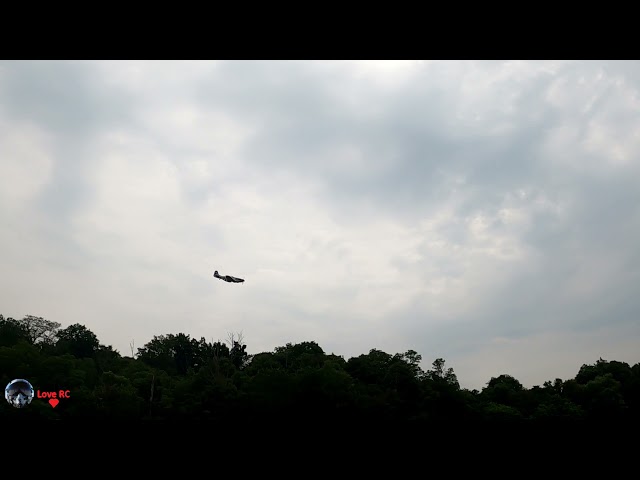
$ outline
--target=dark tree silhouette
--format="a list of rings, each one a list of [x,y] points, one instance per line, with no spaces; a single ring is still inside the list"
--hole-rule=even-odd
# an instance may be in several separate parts
[[[57,332],[58,340],[56,345],[60,353],[69,353],[78,358],[92,357],[100,345],[96,335],[84,326],[79,324],[74,324]]]
[[[392,354],[376,349],[348,359],[326,352],[314,341],[287,343],[269,352],[249,354],[242,334],[230,334],[227,342],[210,342],[182,333],[155,336],[131,357],[124,357],[110,346],[101,344],[95,334],[83,325],[74,324],[62,329],[56,322],[29,315],[17,320],[0,315],[0,381],[7,383],[15,378],[26,378],[40,391],[55,391],[60,388],[71,389],[72,397],[55,409],[41,399],[35,399],[22,413],[5,402],[0,409],[0,421],[29,418],[43,420],[77,419],[142,420],[149,422],[213,422],[219,427],[215,432],[241,431],[241,425],[263,424],[268,428],[303,425],[310,431],[341,425],[365,425],[372,431],[381,426],[412,426],[416,432],[457,431],[466,424],[477,431],[513,425],[540,425],[547,431],[555,425],[562,431],[572,431],[577,425],[621,425],[634,432],[640,424],[640,365],[599,359],[594,364],[582,366],[573,379],[547,381],[541,386],[526,388],[513,376],[506,374],[491,377],[482,391],[462,389],[453,368],[447,367],[444,358],[436,358],[426,371],[421,368],[422,356],[413,350]]]

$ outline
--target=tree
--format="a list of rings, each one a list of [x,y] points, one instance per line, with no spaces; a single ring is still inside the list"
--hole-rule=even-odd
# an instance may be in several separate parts
[[[445,369],[445,360],[441,358],[437,358],[432,364],[432,368],[426,372],[426,377],[434,381],[439,382],[443,382],[447,384],[456,388],[459,388],[459,383],[455,374],[453,368]]]
[[[243,342],[243,337],[242,333],[237,334],[237,340],[233,333],[229,333],[229,343],[231,346],[229,354],[231,360],[234,366],[239,370],[245,367],[249,361],[249,356],[246,350],[246,346]]]
[[[520,409],[522,406],[524,398],[523,396],[524,388],[520,382],[512,376],[507,374],[503,374],[496,377],[492,377],[482,392],[482,396],[487,400],[494,403],[514,407]]]
[[[0,346],[5,346],[10,347],[15,345],[21,341],[29,342],[29,337],[28,333],[25,329],[23,324],[10,317],[6,319],[0,315]]]
[[[239,422],[269,421],[268,427],[286,428],[287,421],[312,429],[357,422],[375,429],[384,425],[407,425],[417,430],[434,432],[439,426],[458,432],[456,427],[495,428],[536,424],[545,428],[559,426],[566,430],[577,426],[604,423],[634,426],[640,419],[640,366],[600,359],[592,365],[583,365],[575,378],[564,381],[559,378],[528,389],[512,376],[504,374],[491,378],[482,392],[461,389],[454,371],[439,357],[426,372],[420,368],[422,357],[414,349],[392,355],[376,349],[347,361],[343,357],[326,354],[316,342],[288,343],[268,353],[249,354],[242,334],[230,334],[228,342],[208,343],[203,336],[198,340],[183,333],[155,336],[134,355],[134,344],[130,344],[132,357],[123,357],[111,347],[100,344],[95,334],[78,323],[61,330],[56,323],[31,315],[18,320],[0,315],[0,381],[5,385],[18,375],[29,380],[40,391],[70,390],[73,398],[54,409],[41,398],[22,411],[8,407],[0,408],[0,423],[14,418],[53,419],[118,419],[173,420],[184,425],[184,420],[214,421],[219,431],[223,425],[238,430]],[[43,348],[54,342],[53,348]]]
[[[545,381],[543,384],[544,389],[551,393],[554,393],[559,395],[562,394],[563,390],[563,383],[564,383],[560,378],[556,378],[554,382],[549,381]]]
[[[154,336],[153,339],[142,347],[138,349],[138,358],[145,363],[151,366],[162,369],[170,373],[174,372],[180,375],[185,375],[190,368],[199,368],[204,364],[206,359],[216,350],[213,346],[208,344],[203,338],[199,341],[186,334],[179,333],[176,335],[170,334],[166,335]]]
[[[493,423],[498,423],[519,421],[523,419],[523,417],[519,410],[511,406],[500,403],[490,402],[484,406],[484,413],[489,421]]]
[[[27,334],[29,341],[33,344],[54,345],[56,341],[56,334],[61,325],[60,323],[47,320],[41,317],[30,315],[26,315],[24,318],[18,321],[22,326]]]
[[[599,376],[611,374],[614,379],[622,383],[626,383],[632,376],[632,371],[630,365],[624,362],[612,361],[603,360],[601,357],[594,365],[590,365],[586,364],[581,367],[574,380],[580,384],[585,385]]]
[[[620,418],[626,412],[627,406],[623,398],[621,382],[615,379],[612,373],[606,373],[591,380],[584,386],[586,395],[589,400],[587,407],[588,413],[597,418],[606,418],[611,420]]]
[[[425,377],[425,372],[421,369],[420,364],[422,360],[422,356],[413,350],[409,350],[402,354],[395,354],[394,359],[400,360],[406,363],[410,368],[413,374],[416,379],[421,379]]]
[[[228,346],[220,341],[217,341],[211,344],[207,344],[206,357],[209,358],[219,359],[222,358],[230,358],[230,351]]]
[[[191,339],[189,335],[179,333],[172,338],[172,346],[177,370],[179,375],[185,375],[190,368],[199,366],[199,359],[198,344],[195,339]]]
[[[112,346],[99,345],[95,351],[95,355],[94,356],[97,367],[103,372],[113,370],[116,363],[121,357],[118,351],[114,350]]]
[[[66,328],[58,331],[58,340],[56,346],[61,353],[69,353],[78,358],[93,357],[100,345],[96,335],[85,326],[78,324],[73,324]]]
[[[386,381],[389,369],[393,361],[393,356],[387,353],[377,349],[371,349],[368,354],[350,358],[347,362],[346,369],[353,377],[367,384],[378,384],[382,385]]]
[[[284,368],[293,371],[310,367],[318,368],[325,362],[326,356],[323,350],[316,342],[309,341],[305,341],[296,344],[288,343],[284,346],[276,347],[274,351],[275,356]]]
[[[144,404],[144,399],[138,396],[136,389],[126,377],[107,371],[101,376],[101,383],[95,390],[98,411],[106,418],[139,418]]]
[[[557,394],[554,394],[539,402],[536,406],[532,416],[534,419],[548,422],[552,421],[557,424],[561,422],[578,420],[582,417],[583,413],[582,409],[568,399]]]

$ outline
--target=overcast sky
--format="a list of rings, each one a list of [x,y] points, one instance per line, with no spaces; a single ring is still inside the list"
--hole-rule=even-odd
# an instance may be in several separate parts
[[[571,379],[582,365],[599,359],[640,362],[640,62],[563,61],[131,61],[71,62],[0,61],[0,314],[17,318],[35,314],[66,326],[80,322],[125,356],[160,334],[183,333],[213,341],[242,330],[249,353],[270,351],[289,342],[315,341],[327,352],[350,358],[376,348],[392,354],[412,349],[421,354],[425,370],[440,356],[455,370],[462,387],[481,389],[491,377],[510,373],[528,387],[558,378]],[[230,284],[212,277],[214,270],[246,279],[245,284]]]

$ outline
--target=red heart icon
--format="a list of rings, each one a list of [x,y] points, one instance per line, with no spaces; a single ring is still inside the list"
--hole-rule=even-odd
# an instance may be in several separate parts
[[[54,408],[58,405],[59,401],[58,399],[53,398],[49,400],[49,404]]]

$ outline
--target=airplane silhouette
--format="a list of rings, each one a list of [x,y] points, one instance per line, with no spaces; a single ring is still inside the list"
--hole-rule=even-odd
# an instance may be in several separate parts
[[[239,278],[228,275],[220,275],[216,269],[213,276],[227,282],[234,283],[243,283],[244,279]]]

